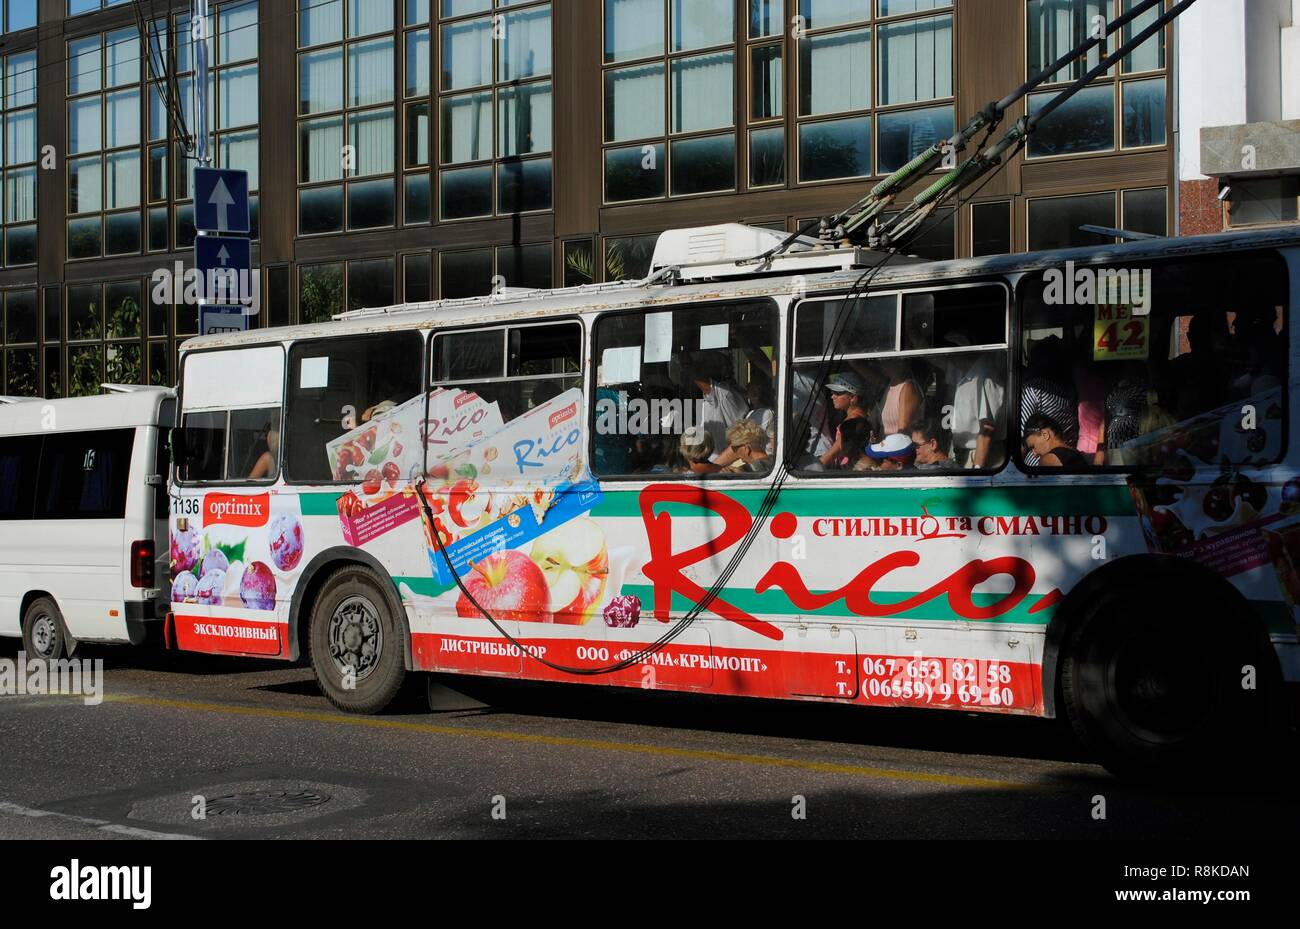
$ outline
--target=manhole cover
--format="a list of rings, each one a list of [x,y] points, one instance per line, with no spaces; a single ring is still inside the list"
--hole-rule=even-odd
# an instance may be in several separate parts
[[[330,795],[304,790],[286,791],[258,791],[235,793],[213,798],[206,803],[207,816],[252,816],[275,815],[297,812],[326,804],[331,800]]]

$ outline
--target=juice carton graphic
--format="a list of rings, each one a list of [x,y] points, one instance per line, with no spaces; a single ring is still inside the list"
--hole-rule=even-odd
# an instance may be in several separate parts
[[[450,443],[474,441],[503,425],[499,407],[470,392],[439,389],[429,394],[427,413],[423,394],[333,441],[326,448],[335,468],[336,481],[358,480],[359,486],[340,497],[337,504],[343,535],[350,546],[361,547],[420,517],[420,507],[413,482],[424,472],[423,445],[427,444],[434,468],[440,467]]]
[[[504,427],[504,421],[498,405],[468,391],[437,389],[429,395],[428,414],[419,427],[427,449],[428,475],[433,481],[446,480],[458,465],[462,466],[467,459],[467,451],[471,446]]]
[[[421,466],[420,425],[424,410],[424,398],[421,394],[326,444],[326,451],[334,480],[373,484],[379,482],[393,486],[418,474]]]
[[[415,489],[407,484],[401,491],[389,493],[367,502],[357,491],[350,491],[339,497],[337,504],[344,540],[351,546],[360,548],[399,527],[418,518],[420,514],[420,506]]]
[[[443,584],[453,581],[447,558],[458,575],[493,553],[522,546],[566,522],[589,512],[601,500],[601,490],[587,468],[583,453],[583,393],[575,388],[528,412],[452,458],[453,466],[440,485],[425,485],[432,525],[426,516],[426,534],[433,570]],[[432,538],[436,531],[448,556],[442,556]]]

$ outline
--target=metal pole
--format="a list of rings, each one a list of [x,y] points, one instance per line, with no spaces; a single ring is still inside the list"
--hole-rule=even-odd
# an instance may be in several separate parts
[[[191,24],[191,38],[193,55],[195,63],[195,110],[197,125],[194,129],[197,141],[197,164],[207,166],[211,163],[209,135],[208,131],[209,95],[208,16],[208,0],[194,0]]]

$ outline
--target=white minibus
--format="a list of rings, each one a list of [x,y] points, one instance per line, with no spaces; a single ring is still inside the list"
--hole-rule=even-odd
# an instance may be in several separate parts
[[[175,419],[175,396],[172,390],[113,386],[105,396],[65,400],[7,399],[0,403],[0,637],[21,637],[27,656],[52,660],[68,655],[82,642],[142,644],[152,623],[160,629],[166,614],[168,436]]]

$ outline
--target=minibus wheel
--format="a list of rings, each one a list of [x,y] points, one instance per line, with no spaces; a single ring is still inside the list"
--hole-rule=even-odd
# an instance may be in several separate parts
[[[310,662],[322,692],[334,706],[347,712],[370,715],[378,714],[388,707],[401,688],[406,675],[403,638],[398,619],[393,614],[381,580],[373,569],[357,565],[339,568],[325,580],[314,603],[310,618],[309,652]]]
[[[32,602],[24,615],[22,630],[23,647],[28,656],[47,661],[55,661],[66,657],[68,650],[62,617],[57,605],[50,598],[42,597]]]
[[[1273,688],[1271,667],[1241,605],[1206,590],[1181,592],[1151,584],[1101,593],[1068,632],[1061,670],[1061,691],[1070,724],[1085,747],[1112,773],[1147,782],[1230,780],[1257,768],[1267,747]]]

